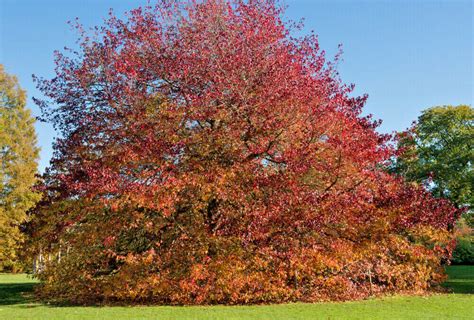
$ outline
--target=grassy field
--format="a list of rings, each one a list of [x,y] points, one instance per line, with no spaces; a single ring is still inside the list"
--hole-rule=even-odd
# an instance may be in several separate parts
[[[442,294],[425,297],[406,297],[400,296],[354,302],[337,303],[291,304],[255,306],[223,306],[201,307],[162,307],[158,306],[142,307],[60,307],[50,306],[34,302],[31,294],[35,281],[24,275],[16,275],[0,274],[0,319],[46,319],[50,320],[63,319],[155,319],[159,320],[172,319],[184,320],[189,319],[269,319],[273,320],[286,319],[435,319],[474,319],[474,266],[453,266],[448,269],[450,279],[445,285],[454,291],[450,294]]]

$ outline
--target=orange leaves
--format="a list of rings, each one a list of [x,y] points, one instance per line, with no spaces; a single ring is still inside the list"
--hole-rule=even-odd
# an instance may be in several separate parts
[[[207,1],[191,3],[182,10],[158,2],[157,7],[132,11],[126,21],[111,17],[100,30],[98,37],[82,43],[80,55],[70,59],[59,59],[56,78],[39,82],[40,89],[56,104],[50,107],[42,103],[46,115],[61,132],[52,165],[45,177],[45,200],[37,207],[35,248],[54,252],[60,243],[68,246],[69,253],[38,276],[45,282],[42,291],[46,297],[67,299],[77,303],[104,302],[161,303],[174,304],[247,303],[355,299],[386,292],[425,289],[440,279],[439,263],[449,255],[451,241],[447,230],[458,212],[449,203],[433,198],[420,187],[408,185],[382,170],[384,162],[393,154],[386,137],[374,131],[378,122],[360,116],[366,97],[351,98],[352,86],[344,86],[320,50],[315,35],[295,40],[283,21],[282,12],[274,1]]]

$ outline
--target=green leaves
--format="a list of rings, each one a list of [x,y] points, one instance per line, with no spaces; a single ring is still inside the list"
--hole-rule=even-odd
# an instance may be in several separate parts
[[[466,104],[457,106],[443,106],[435,107],[425,110],[414,125],[412,129],[407,132],[399,134],[399,141],[398,145],[401,153],[397,159],[393,168],[395,172],[399,173],[409,180],[425,184],[436,197],[442,197],[450,200],[459,207],[466,207],[471,211],[474,201],[474,109]]]

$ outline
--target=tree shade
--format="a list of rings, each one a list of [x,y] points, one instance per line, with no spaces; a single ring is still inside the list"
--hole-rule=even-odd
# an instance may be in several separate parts
[[[37,101],[43,110],[44,118],[52,122],[62,135],[55,143],[55,156],[41,186],[44,198],[31,214],[32,251],[45,257],[37,277],[44,281],[39,293],[45,298],[82,303],[158,303],[173,304],[246,303],[356,299],[387,292],[424,291],[444,279],[441,263],[449,257],[454,242],[447,230],[459,212],[447,201],[432,198],[423,188],[386,173],[383,168],[394,151],[387,143],[389,137],[375,132],[378,123],[360,114],[367,97],[351,97],[353,86],[342,84],[334,67],[340,56],[328,62],[314,34],[299,39],[292,36],[300,26],[282,22],[283,10],[272,1],[205,1],[193,2],[168,1],[130,11],[125,21],[112,15],[91,36],[78,24],[80,52],[56,53],[56,76],[52,79],[36,79],[47,100]]]

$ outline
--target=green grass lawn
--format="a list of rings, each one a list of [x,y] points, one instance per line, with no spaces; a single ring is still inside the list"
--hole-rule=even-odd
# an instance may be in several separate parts
[[[353,302],[337,303],[325,303],[305,304],[301,303],[274,305],[250,306],[173,307],[161,306],[139,307],[58,307],[35,303],[32,299],[32,291],[35,281],[22,274],[16,275],[0,274],[0,319],[111,319],[115,320],[126,319],[177,319],[181,320],[190,319],[269,319],[273,320],[284,319],[410,319],[474,319],[474,266],[452,266],[447,270],[450,278],[445,285],[454,291],[450,294],[441,294],[424,297],[409,297],[399,296]]]

